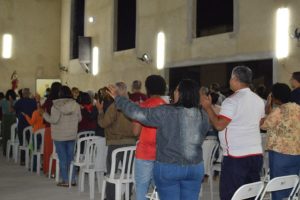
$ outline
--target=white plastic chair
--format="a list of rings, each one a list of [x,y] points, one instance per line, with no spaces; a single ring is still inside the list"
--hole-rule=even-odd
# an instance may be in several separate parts
[[[274,178],[269,181],[264,190],[260,198],[260,200],[263,200],[264,197],[267,192],[271,192],[283,190],[288,189],[292,189],[292,191],[289,196],[287,200],[291,200],[292,196],[294,193],[296,189],[297,185],[299,181],[299,177],[296,175],[289,175],[287,176],[283,176]]]
[[[294,194],[293,194],[291,199],[294,200],[300,200],[300,179],[299,177],[298,186],[295,191]]]
[[[152,192],[147,194],[146,197],[147,198],[150,200],[160,200],[158,194],[157,190],[156,192],[156,188],[155,186]]]
[[[89,136],[87,137],[83,137],[78,139],[76,143],[76,147],[74,159],[71,163],[70,165],[69,176],[69,187],[71,187],[72,177],[73,172],[74,168],[74,166],[76,166],[80,168],[84,165],[85,165],[85,154],[86,150],[85,150],[88,145],[89,142],[98,138],[100,137],[96,136]],[[81,144],[84,144],[84,148],[86,148],[82,150],[81,148]],[[83,153],[83,154],[81,153],[82,151]],[[80,180],[79,181],[80,183]],[[80,187],[79,188],[80,190]]]
[[[101,180],[101,175],[103,179],[105,170],[101,166],[101,162],[105,162],[105,160],[101,159],[100,155],[103,148],[103,144],[100,137],[97,137],[97,139],[94,139],[89,142],[87,147],[86,150],[85,159],[85,163],[80,170],[79,178],[80,182],[79,183],[80,187],[80,191],[83,192],[84,190],[84,183],[85,173],[89,174],[89,181],[90,195],[90,199],[94,199],[95,176],[96,173],[97,177],[99,193],[101,192],[101,186],[100,188]]]
[[[30,157],[29,159],[30,154],[29,149],[29,144],[31,144],[32,140],[32,126],[27,126],[29,127],[24,128],[22,135],[23,140],[23,144],[19,146],[19,153],[18,151],[19,163],[21,160],[21,151],[25,151],[25,166],[28,170],[29,168],[29,161]],[[27,137],[27,134],[31,135],[29,136],[29,140],[28,142],[26,135]]]
[[[263,190],[264,186],[264,182],[262,181],[258,181],[260,182],[249,183],[251,184],[246,184],[240,187],[234,194],[231,200],[241,200],[250,198],[255,197],[256,197],[255,200],[257,200],[258,199],[260,195]]]
[[[17,131],[17,123],[15,123],[11,125],[10,138],[7,142],[6,152],[8,153],[6,155],[8,162],[10,158],[11,149],[12,151],[12,156],[16,164],[18,160],[18,155],[19,141]]]
[[[102,191],[101,200],[104,200],[106,184],[108,182],[112,184],[115,184],[115,200],[121,200],[122,192],[122,186],[125,185],[125,200],[129,200],[130,193],[129,188],[130,183],[134,183],[134,157],[136,146],[132,146],[128,147],[123,147],[116,149],[112,152],[112,162],[110,172],[110,174],[107,174],[104,178],[102,186]],[[123,158],[122,162],[118,168],[117,172],[115,172],[117,163],[116,164],[116,159],[118,154],[123,154]]]
[[[59,182],[59,169],[60,171],[59,164],[59,160],[58,156],[56,152],[56,148],[54,144],[53,145],[53,151],[50,157],[49,166],[48,176],[49,180],[51,178],[52,168],[53,160],[57,161],[56,162],[55,175],[55,181],[58,182]]]
[[[216,162],[216,158],[215,158],[217,153],[219,149],[219,143],[215,143],[213,148],[212,148],[210,160],[210,168],[209,173],[210,171],[209,180],[210,188],[211,200],[213,200],[213,181],[214,171],[219,171],[220,173],[221,169],[221,163],[214,163]]]
[[[44,137],[45,129],[38,129],[33,135],[33,150],[31,154],[31,172],[33,172],[33,160],[35,155],[37,158],[37,162],[36,171],[38,175],[40,175],[41,161],[41,156],[43,155],[44,151]],[[37,139],[39,135],[41,138],[41,143],[38,147],[38,144]]]
[[[79,132],[77,135],[77,139],[79,139],[83,137],[95,136],[95,131],[81,131],[83,132]]]

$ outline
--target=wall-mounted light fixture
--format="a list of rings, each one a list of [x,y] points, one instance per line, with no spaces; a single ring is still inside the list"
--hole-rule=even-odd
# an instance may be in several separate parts
[[[94,16],[93,18],[92,16],[88,18],[88,22],[90,23],[94,23]]]
[[[137,57],[138,59],[148,64],[152,62],[152,60],[150,56],[146,53],[144,53],[141,57]]]
[[[10,59],[12,55],[12,45],[13,39],[11,34],[4,34],[2,40],[2,58],[6,59]]]
[[[159,32],[157,36],[157,52],[156,59],[157,69],[163,69],[165,64],[165,34],[163,32]]]
[[[99,48],[95,46],[94,48],[93,46],[92,53],[92,73],[95,77],[98,73],[99,69]]]
[[[290,13],[288,8],[278,8],[276,14],[276,57],[279,59],[285,58],[288,56],[289,52],[289,21]]]

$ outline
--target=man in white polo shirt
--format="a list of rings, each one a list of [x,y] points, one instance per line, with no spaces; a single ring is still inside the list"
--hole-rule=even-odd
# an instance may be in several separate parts
[[[261,143],[260,129],[259,128],[260,121],[264,116],[264,103],[262,99],[250,90],[249,86],[252,81],[252,71],[248,67],[242,66],[238,66],[233,69],[230,81],[230,87],[235,93],[223,101],[219,115],[215,114],[211,107],[211,98],[207,96],[201,96],[201,104],[207,112],[212,123],[217,130],[219,130],[219,137],[224,156],[221,169],[220,188],[220,196],[221,200],[230,200],[237,189],[241,186],[248,183],[255,182],[260,180],[260,172],[262,167],[263,159],[262,155],[263,151]]]

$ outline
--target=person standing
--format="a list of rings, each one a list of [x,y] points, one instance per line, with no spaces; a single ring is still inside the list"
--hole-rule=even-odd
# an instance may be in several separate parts
[[[20,144],[21,145],[23,145],[23,130],[30,125],[25,118],[23,114],[25,114],[31,117],[33,112],[37,109],[37,103],[35,100],[35,99],[30,98],[30,92],[29,88],[23,88],[22,91],[22,98],[16,101],[14,107],[18,121],[18,129],[17,127],[18,132],[18,136]],[[23,150],[21,153],[21,165],[23,165],[25,161],[25,153]],[[30,140],[30,135],[26,135],[26,138],[29,144]]]
[[[291,102],[294,102],[298,104],[299,106],[300,104],[300,71],[296,72],[295,71],[292,75],[290,82],[293,89],[293,91],[291,93]]]
[[[267,107],[268,106],[272,107],[272,104],[277,106],[271,112],[265,119],[261,127],[263,130],[267,130],[267,149],[269,152],[269,157],[270,177],[271,179],[276,177],[290,175],[299,175],[300,169],[300,105],[290,101],[290,97],[291,91],[288,85],[281,83],[277,83],[273,85],[271,95],[269,95]],[[272,200],[281,200],[288,197],[292,189],[288,190],[284,190],[272,192]]]
[[[133,128],[135,136],[139,136],[139,142],[137,143],[135,165],[135,176],[136,196],[136,200],[147,200],[146,196],[150,184],[153,179],[153,170],[156,157],[156,127],[146,126],[137,122],[134,122]],[[165,94],[166,86],[166,82],[161,76],[157,75],[151,75],[146,78],[145,85],[148,97],[148,99],[140,104],[141,107],[148,108],[156,107],[167,103],[160,97]]]
[[[129,99],[136,103],[140,103],[146,100],[147,99],[147,95],[141,92],[142,82],[138,80],[136,80],[132,82],[132,92],[129,96]]]
[[[174,93],[174,105],[163,105],[153,108],[142,108],[136,104],[119,95],[118,92],[114,86],[109,86],[109,93],[115,100],[116,107],[121,110],[129,117],[140,122],[145,125],[153,127],[157,127],[156,142],[156,161],[154,165],[154,179],[160,200],[198,200],[202,180],[204,176],[204,166],[202,156],[202,144],[208,130],[209,125],[207,113],[199,107],[199,86],[195,81],[189,80],[182,80],[178,85]]]
[[[10,135],[11,125],[16,122],[16,117],[14,108],[13,108],[16,101],[16,96],[17,96],[14,90],[10,89],[9,91],[8,89],[5,95],[5,98],[0,101],[0,105],[2,110],[2,115],[1,132],[3,137],[2,139],[3,155],[6,156],[6,148],[7,142],[10,138]]]
[[[103,108],[105,102],[97,100],[99,101],[95,104],[98,110],[98,123],[104,130],[106,141],[107,146],[108,144],[107,158],[106,162],[107,170],[108,175],[111,169],[112,161],[112,152],[116,149],[123,147],[130,146],[134,146],[136,143],[136,138],[133,134],[132,125],[132,121],[124,115],[121,111],[116,108],[115,104],[111,104],[107,109],[105,114]],[[115,188],[113,184],[107,182],[106,189],[106,196],[107,200],[115,200]],[[120,94],[124,97],[128,99],[127,87],[124,82],[117,82],[116,85]],[[116,166],[123,160],[123,156],[116,158]]]
[[[53,151],[53,141],[51,135],[51,128],[50,123],[49,123],[46,121],[44,121],[45,127],[44,142],[43,169],[44,174],[47,175],[49,170],[51,170],[51,174],[56,174],[54,173],[55,169],[55,164],[52,165],[52,169],[49,169],[49,165],[50,157]],[[53,105],[53,101],[57,99],[58,99],[58,94],[61,87],[62,86],[60,82],[53,82],[51,85],[50,93],[45,101],[42,105],[42,109],[50,115],[51,113],[51,109]]]
[[[263,100],[257,95],[250,90],[249,86],[252,81],[252,73],[251,69],[245,66],[237,66],[232,71],[230,82],[230,87],[234,92],[234,94],[225,99],[221,107],[219,115],[216,115],[211,106],[211,97],[204,95],[201,96],[201,103],[205,110],[206,110],[213,125],[219,131],[219,137],[224,156],[221,168],[220,187],[220,196],[221,200],[230,200],[237,189],[241,186],[248,183],[255,182],[260,180],[260,172],[262,168],[263,160],[263,152],[260,131],[260,121],[264,116],[265,113]]]
[[[53,101],[53,105],[51,109],[51,113],[50,116],[47,112],[41,111],[45,120],[51,124],[51,133],[56,149],[59,160],[60,173],[63,180],[56,185],[59,186],[68,187],[68,172],[72,159],[73,161],[74,153],[75,141],[77,137],[78,124],[81,120],[81,116],[80,107],[78,103],[72,98],[72,94],[70,88],[67,86],[62,86],[59,91],[58,95],[58,99]],[[75,173],[73,173],[72,178],[72,185],[75,185]]]

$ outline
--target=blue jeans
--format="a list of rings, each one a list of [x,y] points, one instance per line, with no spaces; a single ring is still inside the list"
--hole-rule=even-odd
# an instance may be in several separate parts
[[[146,200],[148,199],[144,196],[147,194],[149,186],[153,177],[153,169],[155,161],[149,160],[143,160],[135,158],[135,177],[136,195],[136,200]]]
[[[276,177],[290,175],[299,175],[300,171],[300,155],[289,155],[280,153],[273,151],[269,151],[269,157],[270,177],[271,179]],[[272,192],[272,200],[280,200],[284,198],[288,197],[291,192],[291,188],[286,190],[282,190],[277,192]]]
[[[163,163],[159,162],[155,162],[154,169],[154,178],[160,200],[198,200],[201,184],[202,180],[204,176],[204,166],[203,162],[195,165],[185,165],[187,166],[182,165]]]
[[[62,181],[68,183],[68,172],[71,162],[72,161],[74,156],[74,152],[75,140],[72,140],[68,141],[54,141],[54,142],[59,160],[60,173],[62,178]],[[75,170],[73,170],[72,178],[72,182],[76,181],[75,180]]]

